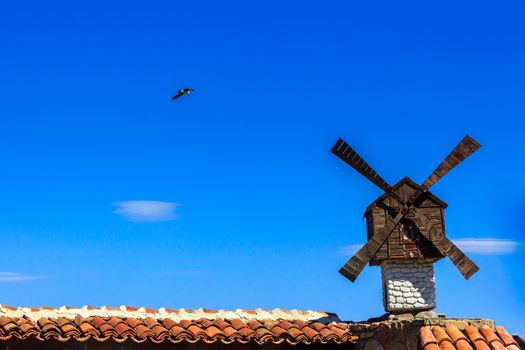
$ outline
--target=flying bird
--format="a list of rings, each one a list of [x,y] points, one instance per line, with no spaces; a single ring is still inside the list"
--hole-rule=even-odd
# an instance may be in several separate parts
[[[188,95],[192,93],[196,89],[189,88],[185,88],[180,90],[179,90],[177,94],[174,96],[173,96],[171,100],[175,100],[179,98],[184,95]]]

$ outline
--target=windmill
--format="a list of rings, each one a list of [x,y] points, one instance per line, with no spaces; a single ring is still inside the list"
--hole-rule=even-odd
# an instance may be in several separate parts
[[[365,215],[367,223],[367,243],[338,271],[353,282],[367,264],[381,266],[383,279],[383,292],[385,311],[396,312],[434,309],[435,305],[435,297],[433,263],[446,256],[450,259],[463,276],[468,279],[480,269],[445,235],[444,212],[447,204],[429,192],[430,188],[451,170],[477,150],[480,146],[473,138],[467,135],[453,150],[424,182],[421,186],[406,177],[392,187],[379,175],[342,139],[338,140],[330,151],[378,187],[382,189],[385,193],[368,206]]]

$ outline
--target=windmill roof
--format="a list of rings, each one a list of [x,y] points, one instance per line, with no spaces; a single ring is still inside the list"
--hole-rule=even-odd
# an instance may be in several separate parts
[[[391,191],[395,191],[399,189],[403,184],[407,184],[412,187],[416,189],[422,187],[416,183],[408,177],[405,177],[402,179],[392,187]],[[432,201],[443,208],[447,208],[448,204],[430,192],[428,190],[425,194],[426,198]],[[379,197],[370,204],[366,209],[366,211],[371,209],[390,195],[389,192],[385,192]]]

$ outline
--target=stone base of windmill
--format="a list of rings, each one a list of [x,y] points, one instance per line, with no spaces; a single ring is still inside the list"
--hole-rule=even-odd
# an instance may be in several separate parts
[[[424,311],[433,310],[436,306],[436,299],[434,269],[433,266],[435,260],[429,259],[424,259],[420,260],[388,260],[381,263],[383,287],[383,299],[385,310],[390,313],[395,314],[410,313],[415,314]]]

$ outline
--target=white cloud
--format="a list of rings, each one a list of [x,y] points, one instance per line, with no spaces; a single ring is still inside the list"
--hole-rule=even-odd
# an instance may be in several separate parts
[[[512,240],[493,238],[466,238],[464,239],[456,239],[452,241],[465,253],[484,255],[499,255],[512,254],[518,249],[522,242]],[[341,254],[348,255],[354,255],[365,243],[360,244],[355,244],[343,247],[340,250]]]
[[[18,273],[8,272],[0,272],[0,283],[3,282],[13,282],[26,281],[37,280],[46,278],[46,276],[26,275]]]
[[[179,204],[173,202],[136,200],[138,201],[124,201],[113,203],[116,207],[114,213],[118,214],[125,218],[126,220],[134,222],[154,222],[175,220],[177,218],[176,209],[179,205]]]
[[[354,244],[347,246],[345,246],[340,249],[340,253],[344,255],[353,255],[365,244],[363,243],[359,244]]]
[[[521,242],[510,240],[505,239],[489,238],[467,238],[463,239],[457,239],[453,242],[465,253],[479,254],[490,255],[496,255],[513,254],[518,248]]]
[[[168,271],[161,271],[155,274],[158,276],[165,277],[170,277],[186,275],[193,275],[206,273],[206,271],[202,270],[172,270]]]

